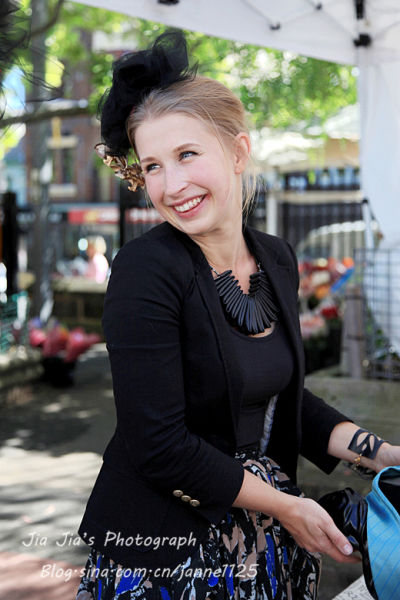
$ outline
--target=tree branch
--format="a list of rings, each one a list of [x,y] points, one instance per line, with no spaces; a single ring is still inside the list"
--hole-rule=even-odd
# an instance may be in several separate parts
[[[39,27],[38,27],[30,32],[30,38],[32,39],[44,33],[54,25],[55,25],[58,20],[62,6],[65,0],[58,0],[53,14],[49,20],[45,23]]]
[[[67,108],[62,108],[50,110],[49,109],[43,110],[39,110],[36,112],[28,112],[12,117],[5,118],[0,120],[0,129],[16,124],[25,123],[35,123],[55,117],[63,117],[86,116],[90,115],[87,104],[86,106],[75,106]]]

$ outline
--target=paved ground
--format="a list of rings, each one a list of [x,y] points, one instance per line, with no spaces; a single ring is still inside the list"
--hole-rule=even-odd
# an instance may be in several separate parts
[[[0,435],[1,506],[0,513],[2,534],[0,540],[0,600],[69,600],[74,598],[79,580],[79,571],[87,560],[88,548],[80,539],[76,532],[88,497],[101,463],[101,454],[114,428],[114,410],[109,369],[104,346],[100,345],[92,349],[77,366],[75,374],[75,386],[64,389],[53,388],[44,383],[38,383],[14,393],[7,406],[1,408]]]
[[[110,377],[106,353],[103,345],[98,345],[91,350],[77,366],[74,386],[66,389],[56,389],[42,382],[17,390],[8,399],[8,404],[0,406],[0,442],[1,504],[0,513],[2,534],[0,538],[0,600],[74,600],[80,572],[89,550],[76,533],[85,505],[101,462],[101,454],[114,429],[115,420]],[[342,465],[331,479],[311,468],[302,467],[300,477],[303,487],[315,496],[347,484],[366,492],[369,488]],[[361,575],[361,568],[357,565],[350,568],[326,560],[320,592],[320,600],[330,600]],[[384,420],[375,430],[392,439],[400,436],[398,404],[391,402],[382,412],[378,407],[374,414],[384,413]],[[359,400],[354,412],[374,417],[371,402],[367,399],[368,407],[362,407]],[[340,400],[349,408],[355,397]]]

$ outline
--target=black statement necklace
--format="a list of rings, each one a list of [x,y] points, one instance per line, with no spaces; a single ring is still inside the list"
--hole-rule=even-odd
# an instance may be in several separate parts
[[[261,268],[260,264],[257,261],[258,272],[254,273],[250,275],[250,285],[248,294],[245,294],[232,273],[232,270],[227,270],[220,274],[210,265],[211,269],[217,276],[214,280],[225,312],[229,322],[234,326],[238,327],[239,331],[251,335],[264,332],[265,328],[271,327],[271,322],[276,321],[279,313],[279,309],[275,294],[265,273]]]

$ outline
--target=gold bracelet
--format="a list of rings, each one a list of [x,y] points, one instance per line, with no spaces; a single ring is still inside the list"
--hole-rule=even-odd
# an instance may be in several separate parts
[[[356,471],[358,471],[359,466],[360,468],[361,457],[362,459],[362,454],[358,454],[354,459],[352,465],[352,469]]]

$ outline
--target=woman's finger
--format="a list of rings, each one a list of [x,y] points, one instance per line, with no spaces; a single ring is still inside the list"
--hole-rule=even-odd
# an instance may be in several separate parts
[[[354,550],[352,546],[348,540],[342,532],[337,528],[332,519],[325,530],[325,533],[331,543],[342,555],[347,556],[351,555]]]

